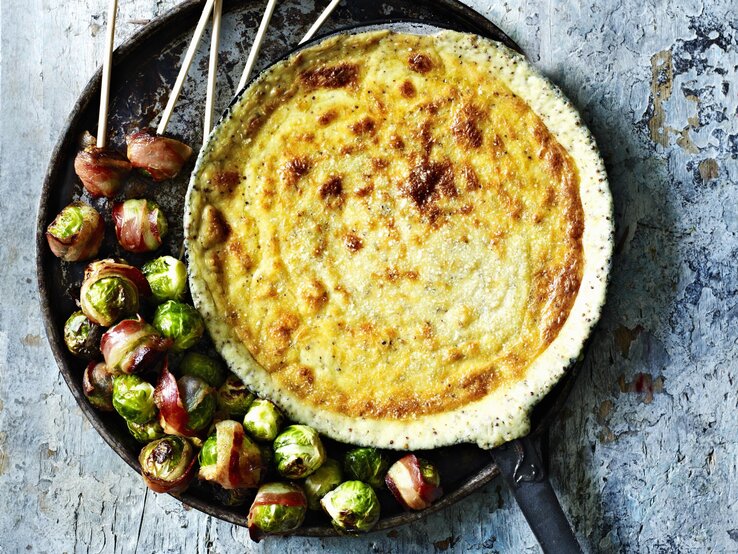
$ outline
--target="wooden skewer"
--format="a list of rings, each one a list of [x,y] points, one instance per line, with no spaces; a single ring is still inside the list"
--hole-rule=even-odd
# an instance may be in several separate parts
[[[96,142],[98,148],[105,148],[107,144],[107,117],[109,106],[110,82],[112,59],[115,31],[115,24],[118,4],[117,0],[110,0],[108,9],[107,24],[105,57],[103,63],[102,77],[98,123],[97,137]]]
[[[332,0],[328,5],[323,11],[318,18],[313,24],[305,35],[298,44],[302,44],[307,41],[310,40],[323,24],[340,2],[340,0]]]
[[[216,92],[216,83],[221,23],[222,9],[222,0],[215,0],[213,7],[213,18],[211,40],[208,76],[206,101],[204,119],[204,133],[203,138],[207,137],[212,129],[213,125],[214,108]]]
[[[268,0],[265,12],[263,16],[246,63],[244,70],[236,90],[236,95],[244,88],[251,74],[254,65],[262,44],[268,25],[273,13],[276,4],[276,0]]]
[[[167,104],[162,113],[160,121],[156,131],[159,135],[164,134],[175,105],[177,101],[189,69],[196,52],[199,43],[213,8],[214,0],[207,0],[200,18],[194,32],[193,37],[186,52],[183,63],[169,97]]]

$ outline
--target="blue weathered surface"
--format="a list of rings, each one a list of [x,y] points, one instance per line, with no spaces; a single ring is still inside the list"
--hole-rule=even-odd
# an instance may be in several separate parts
[[[738,429],[735,422],[738,405],[738,263],[738,16],[731,0],[703,2],[696,0],[557,3],[529,0],[521,3],[469,1],[521,44],[535,64],[572,98],[595,133],[606,161],[615,198],[618,233],[610,298],[583,371],[566,410],[552,430],[552,470],[557,491],[580,536],[593,552],[738,552]],[[0,123],[3,139],[0,148],[0,474],[0,551],[85,552],[379,551],[384,552],[470,551],[491,552],[539,551],[534,539],[505,487],[497,481],[455,507],[409,527],[356,540],[274,539],[255,547],[244,530],[184,509],[175,499],[146,492],[138,477],[110,450],[83,417],[61,379],[44,338],[37,300],[33,261],[34,213],[45,167],[61,126],[101,55],[105,6],[102,0],[51,3],[41,0],[3,0],[0,10]],[[172,0],[122,2],[118,41],[176,3]]]

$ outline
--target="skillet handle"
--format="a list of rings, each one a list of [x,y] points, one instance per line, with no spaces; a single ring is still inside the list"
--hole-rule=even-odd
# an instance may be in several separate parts
[[[520,508],[544,552],[555,554],[581,554],[582,550],[560,505],[548,478],[540,453],[540,438],[527,436],[490,451],[494,461],[499,468],[504,479],[512,491]]]

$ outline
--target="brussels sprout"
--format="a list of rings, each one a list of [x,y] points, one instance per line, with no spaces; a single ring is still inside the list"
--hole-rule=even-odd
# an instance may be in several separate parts
[[[141,267],[142,271],[148,281],[151,288],[154,299],[158,304],[169,300],[181,301],[185,294],[187,287],[187,270],[185,264],[181,261],[171,256],[162,256],[146,263]]]
[[[418,458],[412,454],[408,454],[393,464],[386,476],[386,484],[390,491],[399,503],[407,509],[420,510],[427,508],[436,500],[442,496],[443,492],[440,486],[440,477],[438,471],[430,462]]]
[[[265,534],[287,532],[298,528],[303,522],[306,512],[307,501],[304,493],[298,485],[286,483],[273,482],[262,485],[259,489],[248,514],[247,523],[250,535],[253,540],[258,541]]]
[[[214,482],[226,489],[232,489],[256,487],[260,481],[263,464],[260,449],[245,433],[240,423],[230,420],[224,420],[215,425],[216,432],[208,438],[204,444],[200,453],[200,465],[199,478]]]
[[[317,432],[309,426],[301,425],[293,425],[286,428],[275,440],[273,444],[274,456],[278,472],[283,476],[290,479],[298,479],[306,477],[318,469],[326,459],[326,454],[320,438]]]
[[[109,329],[104,333],[100,342],[100,349],[107,365],[113,372],[137,373],[153,369],[162,360],[172,343],[171,339],[161,337],[156,329],[137,315],[136,319],[125,319]]]
[[[149,129],[144,129],[127,137],[127,156],[132,166],[157,182],[173,178],[179,173],[184,164],[191,157],[192,149],[187,145],[174,139],[160,135]]]
[[[159,422],[155,418],[147,423],[139,424],[130,421],[126,421],[128,429],[131,434],[138,442],[147,443],[160,438],[164,436],[164,432]]]
[[[344,458],[344,471],[349,479],[362,481],[370,485],[375,488],[381,488],[384,484],[384,478],[389,465],[387,458],[375,448],[365,447],[353,449],[347,452]]]
[[[103,326],[110,326],[121,318],[135,314],[139,308],[139,297],[150,293],[150,289],[144,276],[139,270],[126,264],[109,259],[90,263],[85,272],[85,276],[80,293],[80,307],[83,313],[92,321]]]
[[[74,202],[62,210],[47,228],[46,237],[50,248],[55,255],[65,261],[71,262],[89,259],[97,255],[104,236],[104,221],[98,212],[92,207],[82,202]]]
[[[335,459],[328,458],[319,469],[307,477],[304,483],[304,487],[308,503],[308,507],[312,510],[320,510],[320,501],[326,494],[335,488],[342,482],[343,478],[340,464]]]
[[[243,418],[254,399],[254,395],[249,391],[241,380],[234,374],[229,374],[224,383],[219,387],[217,395],[217,401],[219,409],[226,413],[233,419],[239,419]]]
[[[278,434],[283,420],[282,414],[276,406],[268,400],[260,399],[255,399],[252,403],[244,417],[243,425],[245,429],[252,437],[258,441],[270,442],[274,440]]]
[[[140,424],[147,423],[155,417],[156,413],[156,409],[153,398],[154,388],[151,384],[145,381],[136,375],[127,375],[123,374],[115,377],[113,381],[113,389],[112,402],[115,409],[125,420]]]
[[[102,334],[102,328],[88,319],[81,311],[75,311],[67,320],[64,327],[64,337],[65,343],[70,352],[76,356],[87,359],[91,359],[96,357],[100,354],[99,347],[100,341]]]
[[[110,198],[116,195],[126,177],[131,170],[131,164],[123,155],[110,149],[97,147],[95,138],[86,131],[82,139],[82,149],[78,153],[74,162],[74,169],[87,191],[94,197],[104,196]]]
[[[105,363],[92,361],[88,365],[85,370],[83,377],[83,392],[90,403],[96,408],[103,411],[113,411],[113,375]]]
[[[360,481],[347,481],[325,495],[321,501],[321,505],[325,511],[331,518],[334,528],[340,532],[352,533],[367,532],[378,522],[380,515],[380,505],[373,488],[367,484]]]
[[[200,467],[215,465],[218,457],[217,452],[217,434],[213,433],[203,444],[198,457]]]
[[[177,383],[181,399],[184,407],[188,415],[187,427],[193,431],[199,431],[205,429],[210,423],[215,413],[216,407],[215,393],[214,389],[201,379],[188,375],[179,379]]]
[[[143,447],[139,456],[139,461],[143,478],[149,488],[156,492],[182,492],[189,485],[195,474],[195,450],[189,440],[176,436],[166,436],[149,443]]]
[[[173,351],[183,351],[193,346],[201,337],[205,331],[203,319],[194,307],[180,302],[168,301],[156,308],[153,324],[163,336],[174,340]]]
[[[194,352],[189,352],[185,354],[179,366],[179,373],[182,375],[190,375],[201,378],[211,386],[216,387],[220,387],[223,383],[225,379],[225,372],[220,362],[208,356]]]
[[[168,231],[168,223],[161,209],[155,202],[145,199],[130,199],[113,205],[112,214],[117,238],[120,245],[129,252],[139,253],[152,252],[160,247]]]

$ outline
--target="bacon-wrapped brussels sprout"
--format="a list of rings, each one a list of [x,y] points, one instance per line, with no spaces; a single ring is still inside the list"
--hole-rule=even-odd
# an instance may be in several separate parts
[[[154,419],[156,415],[156,407],[154,401],[154,387],[136,375],[121,374],[115,377],[113,381],[113,387],[112,402],[116,412],[128,421],[139,424],[144,424]]]
[[[220,362],[208,356],[194,352],[189,352],[185,354],[179,366],[179,374],[195,376],[200,378],[213,387],[219,387],[224,383],[225,377],[225,370]]]
[[[298,479],[306,477],[317,470],[326,459],[326,453],[319,435],[313,428],[305,425],[293,425],[286,428],[282,433],[278,435],[273,444],[274,457],[277,469],[280,475],[289,479]]]
[[[440,486],[440,477],[438,471],[430,462],[418,458],[412,454],[408,454],[393,464],[387,473],[385,480],[388,488],[399,503],[407,509],[418,510],[425,509],[442,496],[443,492]]]
[[[103,197],[112,198],[119,191],[124,180],[131,170],[131,164],[122,154],[107,148],[97,148],[95,137],[85,132],[82,142],[83,149],[78,152],[74,162],[75,171],[87,191],[94,197]]]
[[[129,252],[140,253],[152,252],[160,247],[168,231],[168,225],[165,215],[155,202],[145,199],[130,199],[123,202],[117,203],[113,206],[112,213],[117,238],[120,245]]]
[[[184,376],[177,381],[165,363],[163,367],[157,384],[154,398],[156,405],[160,411],[160,423],[166,433],[192,437],[196,436],[199,432],[205,430],[211,422],[215,413],[216,407],[215,393],[214,389],[201,379],[191,376]]]
[[[76,201],[65,207],[47,228],[46,237],[50,248],[54,255],[68,262],[72,262],[86,260],[96,256],[100,248],[105,232],[103,219],[94,208],[80,201]]]
[[[178,174],[192,154],[192,149],[185,144],[174,139],[155,134],[151,129],[145,129],[127,137],[127,155],[133,167],[138,169],[157,182],[173,178]]]
[[[157,439],[164,437],[164,432],[160,424],[155,418],[150,421],[142,424],[135,423],[131,421],[127,421],[127,427],[132,436],[139,442],[145,444]]]
[[[113,411],[113,384],[114,376],[104,362],[91,361],[85,369],[83,376],[83,392],[90,403],[96,408],[102,411]]]
[[[184,491],[189,485],[196,473],[196,453],[194,448],[188,440],[178,436],[166,436],[153,441],[144,446],[139,456],[142,476],[148,487],[156,493],[178,493]]]
[[[154,327],[146,322],[138,315],[135,319],[125,319],[110,328],[104,333],[100,342],[100,348],[106,363],[111,370],[129,374],[147,371],[156,367],[166,354],[172,343],[171,339],[163,338]]]
[[[187,289],[187,270],[185,264],[181,261],[171,256],[162,256],[144,264],[141,269],[147,280],[150,286],[154,300],[159,304],[168,300],[181,301],[184,296]]]
[[[334,528],[340,532],[349,534],[370,531],[378,521],[380,516],[380,505],[373,488],[367,484],[360,481],[347,481],[326,494],[321,501],[321,505],[326,513],[330,516]]]
[[[219,484],[223,489],[254,488],[260,483],[263,463],[259,447],[245,433],[240,423],[230,420],[220,421],[215,426],[215,432],[204,443],[199,456],[200,467],[199,478]]]
[[[64,329],[64,341],[69,351],[76,356],[85,359],[92,359],[98,357],[100,353],[99,346],[102,333],[102,328],[98,325],[87,318],[82,311],[76,311],[70,315],[65,324]]]
[[[374,448],[368,447],[360,447],[348,451],[344,457],[344,468],[347,478],[364,482],[375,488],[379,488],[383,487],[386,473],[389,466],[388,460],[381,452]]]
[[[283,417],[280,411],[272,402],[262,399],[254,399],[244,417],[243,424],[246,431],[257,441],[270,442],[274,440],[278,434],[283,421]]]
[[[322,464],[320,468],[306,478],[304,484],[304,488],[308,503],[308,508],[312,510],[321,510],[320,502],[326,494],[337,487],[343,480],[340,462],[330,458]]]
[[[192,306],[184,303],[173,301],[168,301],[157,307],[152,323],[162,335],[173,340],[172,349],[176,352],[181,352],[195,345],[203,335],[205,328],[203,320],[198,311]]]
[[[240,379],[234,374],[230,373],[223,384],[218,388],[217,395],[217,403],[219,409],[233,419],[242,419],[254,400],[254,396]]]
[[[135,267],[110,259],[106,259],[91,263],[85,271],[85,276],[80,293],[80,307],[85,316],[95,323],[104,326],[110,326],[120,319],[137,313],[139,309],[141,296],[148,296],[150,292],[149,285],[142,273]]]
[[[283,533],[297,529],[303,522],[306,512],[307,501],[303,490],[296,484],[275,482],[262,485],[259,489],[250,509],[247,520],[250,537],[257,542],[266,534]]]

